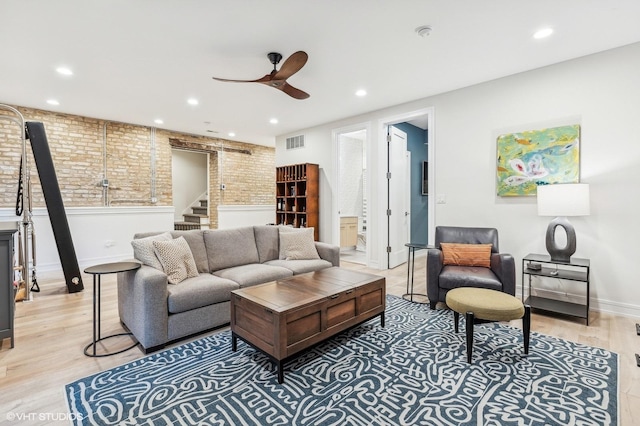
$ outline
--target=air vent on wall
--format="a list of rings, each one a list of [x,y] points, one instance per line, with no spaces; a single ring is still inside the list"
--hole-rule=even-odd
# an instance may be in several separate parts
[[[299,136],[290,137],[286,139],[286,148],[287,150],[300,148],[304,148],[305,144],[304,143],[304,135],[297,135]]]

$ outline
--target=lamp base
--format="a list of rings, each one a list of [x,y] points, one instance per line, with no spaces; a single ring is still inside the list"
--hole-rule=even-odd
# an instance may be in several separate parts
[[[546,247],[552,261],[564,262],[569,263],[571,256],[576,252],[576,234],[573,226],[566,217],[558,217],[551,221],[547,229],[546,236]],[[555,231],[558,226],[562,227],[566,234],[567,239],[565,247],[559,247],[555,239]]]

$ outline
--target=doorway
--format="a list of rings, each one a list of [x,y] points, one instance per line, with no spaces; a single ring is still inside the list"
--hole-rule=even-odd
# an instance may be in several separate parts
[[[386,189],[386,198],[379,200],[379,234],[383,237],[380,242],[387,242],[377,252],[381,259],[386,259],[386,268],[393,268],[407,261],[407,248],[403,245],[407,242],[433,244],[434,239],[433,232],[435,228],[435,197],[428,195],[434,193],[435,184],[434,177],[435,162],[429,160],[434,158],[434,145],[433,138],[434,132],[433,107],[419,110],[381,119],[379,123],[380,141],[379,155],[386,160],[378,181],[381,187]],[[404,131],[407,139],[406,150],[403,144],[392,144],[393,133],[398,133],[398,130]],[[406,157],[404,170],[400,169],[397,163],[403,149],[409,152]]]
[[[208,169],[209,157],[207,153],[191,151],[172,149],[172,185],[173,191],[172,196],[174,208],[174,228],[183,230],[192,229],[209,229],[209,216],[208,195],[209,173]]]
[[[335,133],[336,158],[337,162],[336,197],[337,217],[334,235],[334,242],[339,242],[341,261],[345,261],[367,265],[369,244],[367,244],[368,222],[367,147],[367,127],[340,130]]]

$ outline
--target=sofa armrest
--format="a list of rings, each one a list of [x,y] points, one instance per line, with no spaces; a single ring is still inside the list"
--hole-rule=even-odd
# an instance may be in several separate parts
[[[440,249],[427,249],[426,278],[427,296],[432,306],[439,301],[439,276],[443,267],[443,255]]]
[[[168,337],[168,307],[167,303],[168,291],[167,287],[168,283],[167,276],[163,272],[149,266],[142,265],[138,270],[117,273],[118,297],[118,303],[120,318],[142,346],[146,349],[166,344]]]
[[[510,254],[504,253],[493,253],[491,256],[491,269],[501,282],[503,287],[502,292],[515,296],[515,260]]]
[[[338,246],[326,243],[320,242],[315,242],[315,246],[320,257],[325,260],[330,262],[334,266],[340,266],[340,249]]]

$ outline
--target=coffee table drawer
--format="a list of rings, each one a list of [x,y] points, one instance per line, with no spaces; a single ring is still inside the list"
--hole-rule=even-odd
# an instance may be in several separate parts
[[[358,309],[358,315],[361,315],[370,311],[377,311],[379,312],[384,311],[385,303],[385,294],[386,292],[384,279],[364,285],[358,288],[357,292],[357,296],[359,304]]]
[[[326,325],[327,329],[331,328],[335,326],[355,318],[357,314],[356,291],[351,289],[329,297],[326,312]]]

